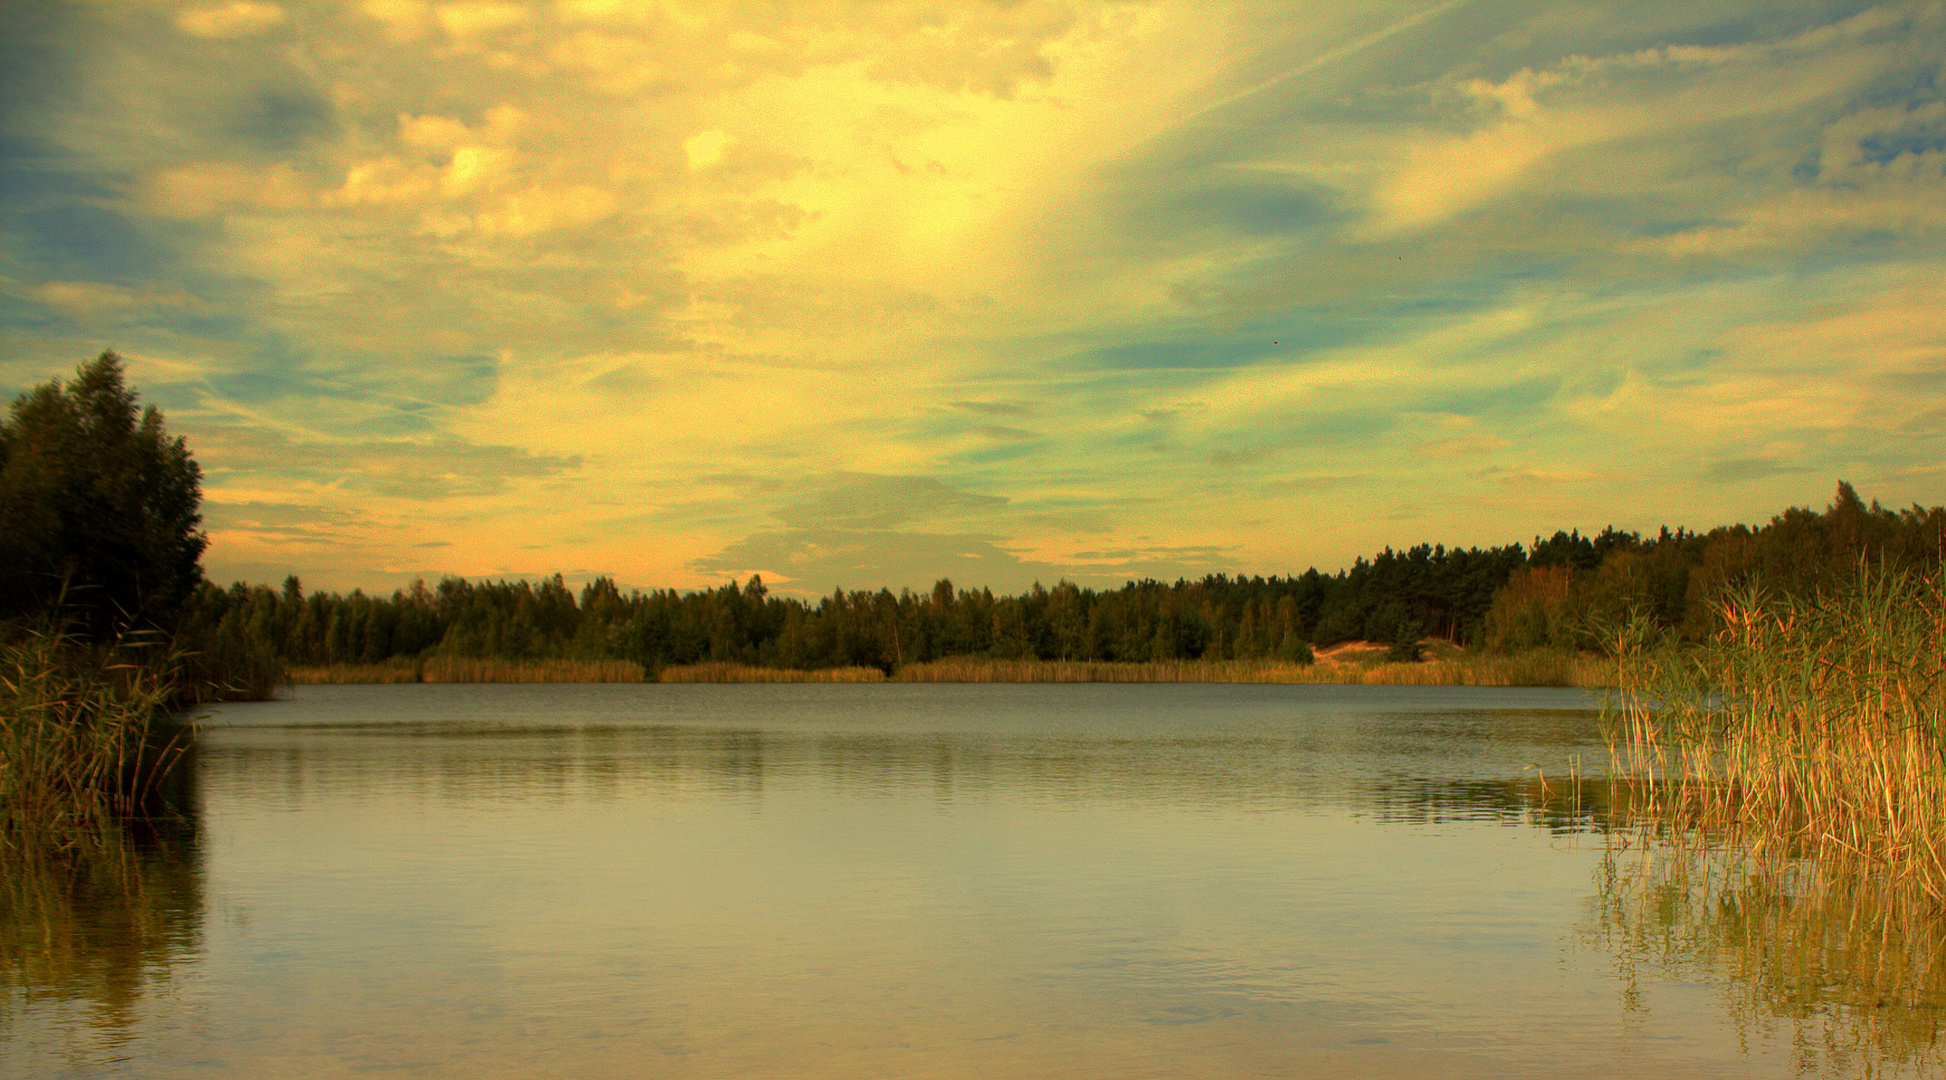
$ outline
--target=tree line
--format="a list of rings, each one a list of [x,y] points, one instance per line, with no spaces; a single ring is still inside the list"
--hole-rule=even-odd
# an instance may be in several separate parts
[[[1826,511],[1790,509],[1761,527],[1727,526],[1704,533],[1664,529],[1652,538],[1611,528],[1483,549],[1422,545],[1359,559],[1347,569],[1279,577],[1213,575],[1167,583],[1147,579],[1100,591],[1064,582],[1007,596],[939,580],[930,591],[837,591],[813,601],[774,595],[758,576],[706,590],[622,591],[604,576],[573,592],[559,575],[539,581],[470,581],[455,576],[382,595],[311,592],[293,575],[280,587],[205,584],[188,607],[192,636],[226,656],[260,655],[293,665],[369,664],[438,654],[499,659],[622,659],[654,671],[667,665],[724,662],[788,668],[868,666],[886,669],[951,657],[1100,661],[1275,659],[1309,663],[1314,649],[1356,639],[1390,643],[1396,658],[1412,658],[1426,636],[1501,652],[1530,649],[1597,650],[1632,613],[1693,640],[1711,631],[1715,599],[1726,587],[1752,582],[1794,593],[1853,581],[1862,568],[1899,569],[1938,564],[1946,509],[1889,511],[1842,484]]]

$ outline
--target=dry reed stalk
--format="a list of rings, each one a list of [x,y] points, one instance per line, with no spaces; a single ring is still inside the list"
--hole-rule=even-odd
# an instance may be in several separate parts
[[[893,678],[914,682],[1054,682],[1336,684],[1391,685],[1566,686],[1603,686],[1611,676],[1605,664],[1593,658],[1558,653],[1509,656],[1472,656],[1415,663],[1322,662],[1306,665],[1267,660],[1125,662],[1016,660],[953,658],[901,667]]]
[[[510,660],[442,656],[421,660],[398,660],[377,664],[348,664],[288,668],[286,680],[296,685],[439,683],[638,683],[646,680],[641,666],[632,661],[548,659],[536,660]]]
[[[143,811],[164,775],[184,750],[183,728],[158,746],[150,736],[163,728],[174,687],[160,669],[125,663],[106,663],[76,648],[57,634],[38,632],[0,647],[0,848],[39,847],[68,848]]]
[[[420,672],[420,681],[430,683],[637,683],[646,680],[641,665],[626,660],[569,660],[565,659],[513,661],[441,656],[426,660]]]
[[[878,668],[854,666],[822,669],[794,669],[770,668],[723,662],[707,662],[698,664],[664,667],[658,674],[658,681],[669,683],[857,683],[886,681],[886,674]]]
[[[1946,644],[1946,587],[1937,573],[1929,577],[1898,574],[1863,575],[1854,589],[1802,599],[1768,597],[1753,589],[1727,597],[1720,609],[1721,630],[1702,652],[1686,653],[1636,627],[1620,636],[1620,693],[1605,710],[1614,775],[1637,789],[1636,804],[1680,829],[1718,835],[1739,850],[1813,859],[1829,873],[1869,877],[1924,896],[1933,907],[1946,907],[1946,729],[1942,729],[1942,646]]]
[[[420,681],[420,669],[417,661],[409,664],[351,664],[287,668],[285,680],[292,685],[416,683]]]
[[[1045,682],[1328,684],[1527,686],[1600,686],[1612,681],[1612,670],[1597,659],[1558,652],[1508,655],[1463,655],[1417,663],[1342,661],[1303,665],[1277,660],[1188,660],[1153,662],[1057,661],[959,657],[903,666],[888,678],[896,681],[1002,683]],[[288,668],[286,680],[294,685],[434,682],[643,682],[639,668],[629,661],[516,661],[438,657],[426,660]],[[877,668],[780,669],[720,661],[663,667],[655,678],[664,682],[886,682],[888,676]]]
[[[1301,666],[1275,661],[1193,661],[1123,662],[990,659],[965,657],[945,659],[900,667],[895,676],[899,681],[981,683],[1181,683],[1185,682],[1284,683],[1301,681]]]

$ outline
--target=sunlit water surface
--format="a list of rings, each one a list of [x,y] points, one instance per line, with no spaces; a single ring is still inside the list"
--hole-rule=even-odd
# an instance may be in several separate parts
[[[1217,685],[421,686],[301,687],[290,701],[224,707],[209,720],[197,753],[200,813],[193,842],[146,851],[88,887],[15,882],[0,1039],[0,1076],[176,1077],[1244,1077],[1931,1075],[1937,1009],[1903,1010],[1900,1032],[1859,1034],[1842,1002],[1771,985],[1705,924],[1722,905],[1626,878],[1631,854],[1565,781],[1571,763],[1604,764],[1592,698],[1571,690]]]

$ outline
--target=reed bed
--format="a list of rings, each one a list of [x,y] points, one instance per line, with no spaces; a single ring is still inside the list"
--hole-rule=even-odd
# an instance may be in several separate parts
[[[109,661],[50,632],[30,632],[0,645],[0,849],[70,848],[126,819],[148,813],[165,776],[187,745],[184,728],[175,725],[168,712],[176,687],[157,667]]]
[[[1855,588],[1804,598],[1769,596],[1751,588],[1724,599],[1719,611],[1721,628],[1706,648],[1686,652],[1636,626],[1618,637],[1617,692],[1603,711],[1614,776],[1633,789],[1633,803],[1677,831],[1715,838],[1743,857],[1772,859],[1781,867],[1807,859],[1830,884],[1864,880],[1905,893],[1935,910],[1946,906],[1946,688],[1941,679],[1946,640],[1946,582],[1936,573],[1863,575]]]
[[[378,664],[349,664],[288,668],[286,681],[295,685],[442,683],[639,683],[646,680],[641,664],[623,660],[504,660],[441,656],[418,660],[404,660]]]
[[[966,657],[945,659],[900,667],[893,678],[906,682],[995,683],[1090,683],[1257,682],[1280,681],[1272,677],[1277,666],[1297,670],[1296,665],[1277,665],[1240,661],[1217,663],[1197,661],[1170,661],[1141,663],[1086,661],[1010,660]]]
[[[1082,682],[1530,686],[1596,686],[1613,677],[1609,666],[1593,657],[1546,653],[1508,656],[1466,656],[1415,663],[1364,662],[1360,660],[1322,661],[1307,665],[1267,660],[1195,660],[1135,663],[955,658],[901,667],[893,677],[902,682]]]
[[[420,671],[420,681],[428,683],[637,683],[645,681],[643,668],[633,661],[615,660],[543,660],[511,661],[454,657],[434,657],[425,661]]]
[[[298,685],[346,684],[382,684],[415,683],[420,681],[420,663],[415,661],[375,664],[357,664],[291,667],[286,669],[285,678],[288,683]]]
[[[882,682],[888,677],[879,668],[855,666],[823,669],[783,669],[731,663],[711,662],[706,663],[665,667],[658,673],[658,681],[669,683],[849,683]]]
[[[1614,665],[1590,656],[1547,652],[1501,656],[1468,654],[1448,649],[1438,658],[1416,663],[1383,663],[1380,649],[1341,653],[1341,658],[1306,665],[1274,660],[1127,662],[1030,660],[959,657],[902,666],[889,675],[875,667],[790,669],[722,662],[674,665],[660,669],[651,681],[695,683],[856,683],[888,681],[978,683],[1058,682],[1550,686],[1599,686],[1612,684]],[[433,682],[645,682],[640,667],[629,661],[505,661],[439,657],[427,660],[287,669],[287,680],[294,684],[373,684]]]

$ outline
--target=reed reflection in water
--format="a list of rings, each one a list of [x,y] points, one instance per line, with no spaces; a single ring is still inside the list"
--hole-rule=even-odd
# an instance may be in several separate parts
[[[124,829],[110,827],[60,852],[28,848],[9,851],[0,860],[0,1041],[9,1045],[0,1062],[62,1062],[78,1069],[117,1059],[140,1025],[145,999],[172,991],[179,971],[199,959],[203,947],[204,891],[192,824],[184,823],[140,823]]]
[[[0,915],[93,960],[14,962],[7,1031],[33,1035],[0,1047],[0,1074],[39,1076],[1289,1076],[1850,1075],[1927,1067],[1937,996],[1912,994],[1895,1041],[1867,1032],[1856,1009],[1820,1012],[1850,1056],[1804,1053],[1803,1036],[1746,989],[1759,971],[1790,1001],[1791,952],[1731,964],[1718,896],[1665,889],[1631,870],[1599,779],[1568,780],[1568,763],[1603,759],[1592,702],[1580,694],[1439,688],[1151,686],[445,686],[303,687],[294,701],[224,708],[203,737],[198,846],[176,850],[175,877],[151,870],[48,917],[21,903]],[[113,1013],[48,989],[112,971],[143,973]],[[131,919],[170,882],[152,930],[92,935],[79,921]],[[1843,965],[1833,958],[1810,975],[1827,991]],[[1805,943],[1831,936],[1795,908]]]
[[[1937,912],[1913,903],[1912,891],[1880,879],[1850,875],[1834,879],[1801,860],[1760,859],[1693,837],[1678,843],[1618,833],[1596,873],[1597,886],[1577,935],[1579,946],[1613,958],[1623,1008],[1639,1013],[1645,983],[1668,980],[1708,986],[1741,1041],[1788,1044],[1795,1074],[1832,1076],[1931,1075],[1946,1073],[1941,1021],[1946,1018],[1946,923]]]

